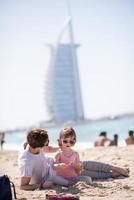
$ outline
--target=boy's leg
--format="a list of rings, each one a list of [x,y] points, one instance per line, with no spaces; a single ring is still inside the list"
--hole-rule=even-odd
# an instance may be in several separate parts
[[[129,176],[129,170],[127,169],[121,168],[116,166],[112,166],[112,169],[113,177],[120,176],[121,175],[127,177]]]
[[[111,170],[112,165],[111,167],[111,165],[99,162],[93,161],[83,161],[84,170],[94,171],[101,172],[110,172]]]
[[[112,172],[105,172],[97,171],[99,172],[95,171],[85,170],[80,174],[82,175],[91,177],[93,179],[103,179],[112,178],[113,176],[112,177]]]

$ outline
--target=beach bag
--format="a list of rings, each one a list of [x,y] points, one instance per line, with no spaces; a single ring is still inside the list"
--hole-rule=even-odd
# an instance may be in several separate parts
[[[46,200],[79,200],[79,196],[78,195],[66,194],[46,194]]]
[[[0,176],[0,200],[12,200],[13,198],[13,196],[14,194],[14,199],[17,199],[16,196],[15,186],[13,182],[11,181],[10,180],[8,176],[6,175],[2,175],[4,176]],[[13,194],[12,196],[12,192]]]

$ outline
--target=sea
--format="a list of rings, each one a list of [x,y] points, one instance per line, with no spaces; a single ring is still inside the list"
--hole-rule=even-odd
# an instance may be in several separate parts
[[[125,141],[124,139],[128,136],[128,132],[129,130],[133,130],[134,132],[134,116],[125,117],[122,117],[110,119],[100,120],[92,120],[91,122],[80,124],[76,124],[72,126],[75,130],[77,135],[77,141],[75,145],[75,149],[80,149],[82,150],[88,148],[92,148],[96,139],[101,131],[106,131],[109,139],[112,139],[114,134],[118,134],[119,138],[119,146],[125,146]],[[18,131],[20,132],[6,133],[5,138],[5,142],[3,148],[3,149],[8,150],[19,150],[26,139],[27,131]],[[47,129],[49,135],[50,145],[57,146],[57,139],[60,131],[63,126],[58,126],[60,127],[55,127],[47,128],[46,131]]]

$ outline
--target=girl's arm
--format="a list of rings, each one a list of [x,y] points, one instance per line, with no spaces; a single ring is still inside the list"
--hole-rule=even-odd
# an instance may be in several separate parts
[[[55,157],[55,161],[53,167],[55,170],[58,169],[62,169],[66,168],[67,165],[65,163],[61,163],[60,158],[60,153],[58,153]]]
[[[76,158],[74,163],[73,164],[75,170],[77,174],[81,174],[81,173],[83,170],[83,165],[81,161],[80,162],[80,158],[78,152],[74,152],[76,153]]]
[[[55,163],[58,164],[60,163],[60,153],[57,153],[55,157]]]
[[[80,158],[78,152],[76,152],[76,162],[80,162]]]

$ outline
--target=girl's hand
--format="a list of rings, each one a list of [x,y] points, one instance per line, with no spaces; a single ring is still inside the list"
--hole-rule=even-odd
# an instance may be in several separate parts
[[[54,164],[54,168],[57,169],[65,169],[69,166],[64,163],[57,163],[59,164]]]
[[[74,165],[75,172],[78,174],[81,174],[84,168],[82,162],[76,162]]]
[[[65,169],[69,166],[64,163],[59,163],[59,167],[62,169]]]

